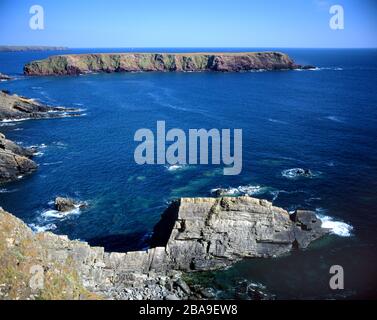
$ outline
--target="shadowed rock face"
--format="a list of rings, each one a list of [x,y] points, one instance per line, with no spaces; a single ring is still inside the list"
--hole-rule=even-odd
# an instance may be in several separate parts
[[[206,71],[237,72],[255,70],[277,70],[303,68],[297,65],[285,54],[278,52],[252,52],[250,53],[195,53],[179,54],[157,53],[138,53],[100,54],[77,54],[52,56],[46,59],[37,61],[33,61],[25,65],[24,69],[24,73],[28,75],[73,75],[90,73],[95,72],[126,72],[149,71],[179,71],[183,72]]]
[[[29,158],[32,156],[35,150],[23,148],[18,145],[10,140],[6,139],[4,135],[0,133],[0,183],[10,182],[11,181],[16,180],[21,176],[28,174],[34,171],[37,167],[36,163]]]

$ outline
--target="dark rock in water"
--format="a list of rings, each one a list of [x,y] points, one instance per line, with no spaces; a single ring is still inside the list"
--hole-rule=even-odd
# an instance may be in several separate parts
[[[238,300],[270,300],[274,299],[274,297],[268,293],[264,292],[264,288],[261,288],[260,285],[255,284],[246,280],[242,280],[237,283],[234,289],[234,298]]]
[[[228,195],[228,189],[222,188],[217,188],[219,189],[214,189],[212,193],[213,193],[214,196],[218,197],[222,197]]]
[[[55,206],[56,210],[63,212],[70,211],[78,207],[81,208],[85,207],[86,205],[83,203],[76,202],[75,200],[68,198],[61,197],[57,197],[55,200]]]
[[[28,174],[34,171],[37,167],[36,163],[29,158],[35,153],[33,149],[24,148],[9,140],[2,134],[0,132],[0,183],[10,182],[18,179],[24,175]]]
[[[304,65],[306,66],[302,66],[301,69],[306,70],[316,69],[316,67],[312,65]]]
[[[300,231],[307,231],[311,233],[314,238],[318,238],[328,231],[322,227],[322,221],[318,218],[314,212],[305,210],[296,210],[291,216],[292,221],[295,223],[298,228],[299,232],[295,232],[295,236],[296,240],[295,245],[299,248],[305,248],[309,245],[312,240],[306,236],[306,234]]]
[[[297,168],[293,168],[291,169],[283,170],[282,173],[283,176],[290,179],[305,178],[312,178],[316,176],[318,174],[313,172],[309,169]]]
[[[71,108],[55,107],[44,105],[32,99],[16,95],[11,95],[6,91],[0,91],[0,121],[7,120],[37,119],[58,118],[72,116],[77,116],[81,115],[78,109]]]
[[[0,73],[0,80],[5,80],[3,81],[7,80],[11,80],[12,78],[10,76]]]
[[[247,52],[231,53],[226,53],[108,53],[56,55],[43,60],[33,61],[24,66],[24,73],[27,75],[71,75],[86,74],[96,72],[141,72],[145,71],[182,72],[199,72],[203,71],[226,72],[237,72],[257,70],[286,70],[299,69],[304,67],[295,64],[289,56],[280,52]]]

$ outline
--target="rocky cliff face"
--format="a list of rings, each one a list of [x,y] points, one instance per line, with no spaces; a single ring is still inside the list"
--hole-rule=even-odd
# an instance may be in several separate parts
[[[177,201],[170,206],[163,215],[161,220],[156,226],[151,245],[158,246],[166,245],[166,259],[172,268],[185,271],[196,270],[207,270],[225,267],[245,257],[273,257],[283,255],[296,248],[306,248],[311,242],[325,234],[326,230],[321,227],[321,221],[311,211],[298,211],[291,217],[288,212],[280,208],[273,206],[270,202],[245,196],[236,198],[229,197],[219,198],[184,198]]]
[[[302,68],[297,65],[285,54],[278,52],[252,52],[250,53],[196,53],[180,54],[158,53],[145,53],[93,54],[77,54],[53,56],[43,60],[35,61],[26,64],[24,68],[24,73],[28,75],[72,75],[89,73],[94,72],[126,72],[149,71],[179,71],[184,72],[207,71],[237,72],[263,69],[264,70],[276,70]]]
[[[206,298],[210,295],[196,291],[182,280],[182,271],[209,270],[227,266],[245,257],[270,257],[284,254],[295,248],[306,248],[310,242],[325,234],[326,230],[321,228],[321,222],[312,212],[300,211],[291,216],[284,210],[273,206],[268,201],[245,197],[238,198],[197,198],[181,199],[175,202],[167,209],[155,230],[152,243],[152,248],[148,250],[124,253],[106,253],[102,247],[92,247],[84,242],[68,240],[66,236],[58,236],[48,232],[35,234],[21,221],[0,209],[0,298],[83,298],[100,297],[116,299],[169,299]],[[30,287],[31,274],[30,269],[34,264],[42,267],[45,280],[45,288],[36,290]]]
[[[35,150],[23,148],[18,145],[10,140],[6,139],[4,135],[0,133],[0,183],[10,182],[17,179],[21,176],[28,174],[34,171],[37,167],[36,163],[30,159],[32,156]]]

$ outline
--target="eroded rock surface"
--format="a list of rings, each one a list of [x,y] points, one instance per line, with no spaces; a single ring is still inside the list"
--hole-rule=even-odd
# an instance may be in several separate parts
[[[0,183],[9,182],[15,180],[24,175],[33,172],[37,167],[36,163],[30,159],[36,150],[29,148],[24,148],[9,140],[2,134],[0,132]]]
[[[157,224],[152,241],[152,245],[166,246],[167,261],[172,268],[185,271],[196,270],[206,270],[215,269],[227,266],[246,257],[273,257],[283,255],[296,248],[305,248],[313,241],[327,233],[326,229],[321,228],[321,222],[312,211],[297,211],[292,217],[284,209],[273,206],[269,201],[246,197],[202,198],[184,198],[177,201],[170,206],[163,215],[161,221]],[[169,232],[169,228],[173,229]]]
[[[278,70],[304,68],[302,66],[296,65],[288,55],[278,52],[246,52],[244,53],[146,53],[109,53],[87,54],[76,54],[52,56],[46,59],[30,62],[24,66],[24,73],[28,75],[73,75],[90,73],[95,72],[127,72],[150,71],[173,71],[184,72],[207,71],[234,72],[257,70]]]
[[[191,288],[182,278],[182,272],[216,269],[227,266],[245,257],[270,257],[284,254],[295,248],[306,248],[310,242],[325,234],[326,230],[321,228],[321,221],[311,212],[299,211],[291,217],[285,210],[272,206],[268,201],[245,197],[237,198],[184,198],[176,201],[171,204],[156,227],[152,243],[153,247],[148,250],[123,253],[107,252],[101,247],[91,247],[85,242],[69,240],[66,236],[60,236],[47,232],[35,234],[20,220],[0,209],[0,298],[8,298],[16,296],[20,298],[43,298],[56,297],[82,298],[99,297],[117,299],[185,299],[189,298],[204,299],[213,297],[211,290]],[[45,289],[33,290],[29,284],[31,275],[28,269],[35,264],[43,267],[47,283]],[[60,278],[64,274],[69,274],[69,278]],[[12,269],[11,273],[3,271]]]

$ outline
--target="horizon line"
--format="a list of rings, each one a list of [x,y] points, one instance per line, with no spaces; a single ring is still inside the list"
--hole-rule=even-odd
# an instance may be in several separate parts
[[[377,49],[377,47],[314,47],[284,46],[274,46],[276,47],[268,46],[237,46],[233,47],[227,46],[226,47],[220,46],[187,46],[189,47],[181,46],[150,46],[152,47],[144,46],[104,46],[82,47],[73,47],[62,45],[34,45],[36,44],[28,45],[18,45],[0,44],[0,47],[58,47],[66,49],[128,49],[356,49]]]

